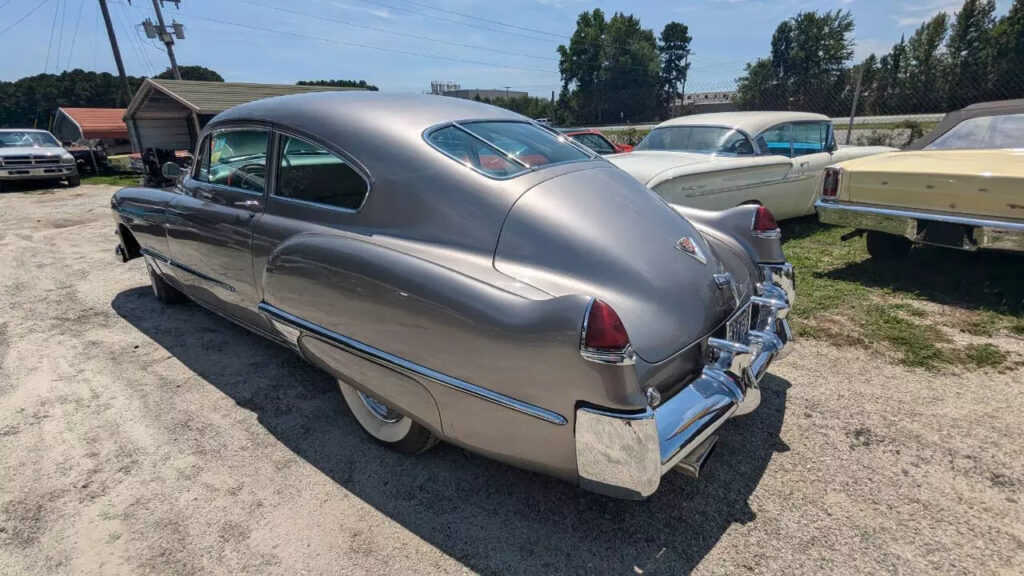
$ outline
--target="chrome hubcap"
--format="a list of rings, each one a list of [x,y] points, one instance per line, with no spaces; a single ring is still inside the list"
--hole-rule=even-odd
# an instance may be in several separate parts
[[[384,422],[389,423],[395,423],[401,420],[403,416],[371,396],[358,392],[359,396],[363,403],[375,417]]]

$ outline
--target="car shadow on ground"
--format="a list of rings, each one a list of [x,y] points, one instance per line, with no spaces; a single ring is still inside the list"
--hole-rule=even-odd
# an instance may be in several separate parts
[[[936,303],[970,309],[986,310],[1014,314],[1024,314],[1024,257],[1016,254],[993,252],[968,252],[931,246],[916,246],[906,260],[894,262],[881,261],[871,258],[823,273],[823,277],[857,283],[872,287],[915,295]]]
[[[707,472],[698,482],[674,473],[664,476],[660,490],[645,502],[620,501],[588,493],[570,484],[500,464],[445,444],[417,457],[403,457],[380,447],[363,434],[343,403],[332,378],[302,361],[298,356],[195,305],[165,306],[154,299],[148,286],[123,291],[111,303],[119,315],[174,356],[196,374],[258,416],[259,422],[280,442],[344,488],[440,550],[477,572],[514,574],[567,573],[688,573],[700,562],[733,523],[747,523],[756,519],[748,502],[774,453],[789,450],[779,436],[785,412],[789,382],[770,375],[763,381],[763,404],[753,414],[730,421],[722,428],[719,448]]]

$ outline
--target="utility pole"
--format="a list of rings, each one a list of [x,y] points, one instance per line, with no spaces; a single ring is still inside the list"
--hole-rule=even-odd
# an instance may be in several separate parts
[[[865,66],[863,62],[862,62],[859,68],[859,72],[852,104],[848,129],[845,140],[845,144],[849,145],[850,144],[856,113],[857,106],[861,89]]]
[[[176,80],[181,80],[181,77],[173,50],[174,38],[184,39],[184,30],[181,24],[174,22],[172,24],[172,31],[169,31],[164,21],[160,5],[164,0],[152,0],[153,6],[156,13],[158,28],[151,23],[148,19],[143,24],[147,37],[154,38],[158,37],[165,44],[170,63],[171,70]],[[177,7],[179,0],[172,0]]]
[[[123,85],[125,96],[125,107],[129,104],[132,98],[130,87],[126,76],[124,67],[113,27],[107,5],[106,0],[99,0],[99,3],[113,53],[119,76]]]

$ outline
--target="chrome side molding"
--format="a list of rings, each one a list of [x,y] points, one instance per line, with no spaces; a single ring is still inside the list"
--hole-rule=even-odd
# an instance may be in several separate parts
[[[291,328],[281,335],[284,339],[297,342],[303,334],[309,334],[337,347],[366,359],[415,377],[421,377],[492,403],[556,425],[565,425],[569,422],[565,417],[557,413],[516,399],[436,371],[343,335],[289,313],[265,302],[261,302],[258,308],[279,331],[281,322]]]

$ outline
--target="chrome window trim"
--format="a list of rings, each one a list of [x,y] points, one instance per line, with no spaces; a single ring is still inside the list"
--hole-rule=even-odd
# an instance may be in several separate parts
[[[600,156],[584,148],[570,139],[550,128],[535,122],[526,120],[477,118],[442,122],[429,127],[422,132],[421,137],[426,144],[458,164],[492,180],[504,181],[513,179],[528,173],[539,171],[550,167],[602,159]],[[531,167],[516,159],[512,160],[517,164],[523,166],[524,170],[515,174],[506,176],[497,176],[486,172],[458,158],[434,144],[429,138],[432,133],[450,127],[459,129],[484,143],[502,157],[510,157],[506,153],[491,143],[465,128],[465,124],[480,123],[481,122],[502,122],[528,124],[539,128],[555,136],[560,141],[569,145],[584,154],[587,158],[552,163]]]
[[[732,155],[727,157],[736,157],[741,158],[761,155],[760,150],[755,141],[744,129],[738,127],[726,125],[704,124],[680,124],[682,125],[657,126],[650,131],[637,145],[636,150],[680,152],[695,154],[704,154],[699,152],[693,152],[682,150],[654,149],[646,148],[642,149],[638,148],[649,136],[653,131],[660,129],[699,127],[700,128],[719,128],[736,131],[745,137],[751,145],[752,150],[755,150],[754,154],[748,155]],[[706,155],[716,155],[715,153],[705,154]]]
[[[285,322],[331,344],[369,360],[397,369],[411,375],[425,378],[440,384],[492,403],[539,419],[557,425],[564,425],[568,423],[566,418],[557,413],[513,398],[436,371],[335,332],[291,314],[265,302],[260,302],[259,310],[275,319]]]
[[[347,214],[355,214],[360,212],[365,205],[372,190],[372,184],[373,180],[365,166],[349,154],[319,139],[310,137],[288,129],[275,129],[275,140],[274,185],[268,198],[286,201],[314,207],[323,208]],[[362,178],[366,186],[366,192],[359,206],[353,209],[283,196],[277,194],[280,175],[280,161],[284,156],[283,138],[294,138],[321,147],[340,159]]]
[[[200,148],[203,142],[219,134],[230,132],[254,131],[267,133],[267,147],[265,159],[265,172],[267,176],[263,192],[258,192],[202,180],[195,178],[193,174],[198,173],[203,160],[196,154],[193,163],[193,171],[189,177],[196,182],[224,190],[243,193],[256,196],[266,196],[270,186],[270,159],[274,152],[273,141],[275,137],[275,130],[269,126],[253,123],[245,123],[219,128],[215,127],[205,132],[200,139]]]

